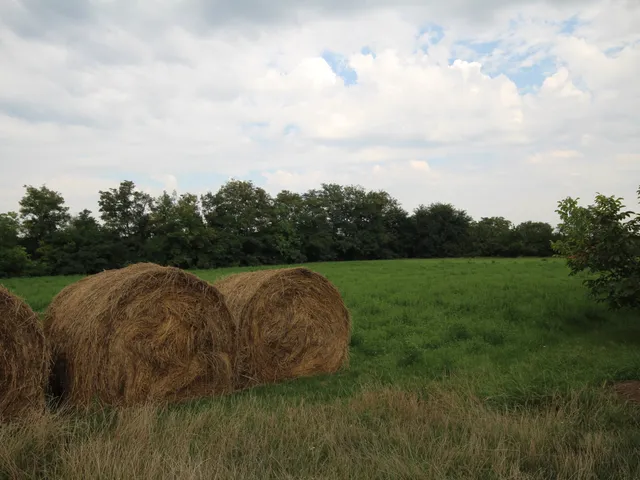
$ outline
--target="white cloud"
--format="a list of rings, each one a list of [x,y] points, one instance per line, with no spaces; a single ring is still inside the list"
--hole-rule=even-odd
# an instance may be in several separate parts
[[[627,165],[634,165],[639,166],[640,164],[640,153],[634,154],[629,154],[624,153],[616,155],[616,161]]]
[[[329,179],[320,171],[310,171],[303,174],[295,173],[283,170],[278,170],[275,172],[265,172],[261,175],[266,179],[266,185],[267,189],[274,193],[281,190],[299,191],[303,191],[319,187],[321,183],[325,182]]]
[[[318,187],[322,182],[359,184],[367,188],[385,188],[408,208],[434,201],[450,201],[477,216],[504,215],[515,221],[530,219],[555,221],[555,201],[570,194],[587,198],[597,191],[608,191],[634,202],[640,170],[640,89],[636,86],[640,68],[640,6],[630,2],[600,1],[551,3],[542,1],[477,3],[464,0],[396,9],[391,2],[333,2],[331,8],[312,2],[306,11],[279,5],[218,2],[215,8],[198,1],[160,3],[153,8],[116,1],[91,4],[26,1],[0,5],[0,211],[17,208],[23,185],[45,183],[61,190],[74,210],[86,207],[96,211],[97,190],[117,185],[119,179],[132,179],[151,192],[215,188],[229,176],[247,177],[275,193],[280,188],[299,190]],[[340,54],[358,79],[349,85],[322,56],[328,51]],[[529,75],[533,88],[521,89],[523,78]],[[573,18],[573,31],[562,29]]]
[[[536,153],[528,158],[529,163],[536,164],[540,164],[544,163],[551,164],[555,164],[559,161],[570,159],[574,159],[583,157],[582,153],[576,150],[552,150],[554,151]]]
[[[411,167],[415,170],[421,171],[424,172],[429,172],[430,168],[427,162],[425,161],[420,161],[414,160],[410,162]]]
[[[163,185],[163,190],[170,193],[178,189],[178,183],[177,179],[174,175],[170,174],[163,174],[161,175],[156,175],[152,177],[154,181],[155,180]]]

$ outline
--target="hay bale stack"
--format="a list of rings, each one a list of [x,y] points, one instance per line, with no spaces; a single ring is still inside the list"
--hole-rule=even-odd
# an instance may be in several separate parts
[[[325,277],[306,268],[288,268],[235,274],[218,281],[214,284],[224,295],[227,303],[237,323],[237,387],[242,388],[304,376],[335,372],[348,361],[348,347],[350,339],[351,323],[350,315],[338,291]]]
[[[37,314],[22,300],[0,285],[0,421],[10,421],[26,417],[33,413],[41,413],[45,407],[45,391],[48,372],[49,360],[47,347],[41,324]]]
[[[146,403],[173,403],[204,396],[228,393],[233,389],[233,366],[235,350],[235,324],[222,296],[216,288],[192,274],[177,268],[141,263],[120,269],[106,271],[87,277],[63,289],[54,299],[47,310],[45,318],[45,332],[51,345],[53,361],[51,392],[71,406],[88,406],[95,398],[104,404],[124,406]]]

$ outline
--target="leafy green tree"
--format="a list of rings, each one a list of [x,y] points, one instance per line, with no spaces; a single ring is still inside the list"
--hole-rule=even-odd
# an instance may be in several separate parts
[[[118,188],[112,188],[106,191],[99,191],[99,205],[100,215],[106,229],[117,237],[119,241],[115,246],[114,255],[119,265],[143,260],[146,242],[149,235],[148,227],[150,215],[153,204],[153,200],[151,196],[136,189],[134,182],[130,181],[122,181]]]
[[[174,191],[171,196],[165,192],[155,200],[151,215],[149,228],[150,236],[147,245],[148,257],[153,261],[161,264],[175,266],[182,268],[208,268],[214,264],[211,254],[213,239],[212,230],[206,228],[200,209],[198,197],[192,194],[185,194],[178,196]]]
[[[412,220],[407,211],[403,209],[397,200],[389,196],[388,202],[386,202],[383,210],[385,238],[380,258],[405,258],[409,257],[413,246],[414,239],[412,235],[413,231]]]
[[[355,231],[357,227],[353,224],[354,205],[358,202],[358,196],[362,196],[363,192],[355,187],[343,187],[337,184],[322,184],[321,196],[324,209],[326,212],[332,237],[331,242],[335,258],[342,260],[352,260],[358,257],[358,250],[356,235]]]
[[[302,195],[285,190],[278,193],[273,202],[273,220],[271,233],[278,260],[277,263],[300,263],[306,261],[306,257],[303,253],[303,240],[301,235],[302,221],[302,215],[304,207],[304,200]]]
[[[305,194],[303,198],[305,205],[300,226],[303,239],[303,249],[307,258],[315,260],[354,260],[388,258],[394,258],[405,249],[402,229],[406,228],[407,214],[400,206],[397,200],[384,191],[367,191],[361,187],[352,185],[323,184],[321,190],[311,190]]]
[[[472,251],[473,255],[486,257],[514,255],[514,228],[512,222],[502,217],[482,217],[479,221],[472,224],[471,233],[473,247]]]
[[[518,253],[525,256],[536,256],[541,257],[553,255],[552,242],[555,238],[553,228],[550,224],[543,222],[526,221],[518,225],[514,230]]]
[[[171,195],[164,191],[161,196],[155,199],[150,215],[148,228],[149,230],[149,237],[145,246],[148,259],[154,262],[165,265],[175,265],[174,261],[181,256],[182,246],[181,230],[177,213],[176,204],[177,200],[175,192]]]
[[[413,218],[415,239],[413,255],[417,257],[454,257],[466,255],[470,248],[471,217],[464,210],[456,209],[452,204],[434,203],[428,206],[420,205],[414,212]]]
[[[118,265],[113,257],[114,247],[118,240],[107,230],[101,226],[93,216],[91,211],[84,209],[76,216],[71,219],[69,230],[70,234],[77,248],[74,255],[77,260],[82,266],[82,270],[76,273],[91,274],[96,273],[105,269],[116,268]]]
[[[553,249],[561,255],[566,256],[571,276],[584,271],[590,276],[584,282],[591,296],[600,302],[604,302],[614,309],[626,307],[633,308],[640,308],[640,216],[635,212],[626,210],[621,198],[598,194],[595,198],[595,203],[586,207],[578,206],[578,199],[566,198],[559,202],[557,212],[562,220],[559,226],[560,239],[553,243]],[[640,188],[637,193],[640,199]]]
[[[250,265],[274,262],[270,253],[269,231],[272,225],[273,217],[273,200],[265,190],[248,181],[231,180],[221,187],[215,194],[208,192],[202,196],[202,210],[208,226],[214,230],[216,236],[215,253],[216,262],[217,266],[232,265]]]
[[[402,237],[408,215],[401,207],[397,200],[384,191],[374,191],[362,192],[354,203],[351,224],[355,227],[354,232],[356,251],[356,258],[367,259],[388,259],[403,256],[405,246]]]
[[[304,193],[302,196],[303,201],[298,226],[298,231],[301,239],[302,247],[302,253],[307,260],[312,262],[321,261],[331,261],[337,259],[337,254],[334,242],[334,230],[325,195],[319,189],[313,189]]]
[[[99,191],[100,197],[98,202],[100,209],[102,219],[106,228],[115,232],[122,238],[129,238],[140,234],[145,229],[148,222],[149,213],[152,205],[152,199],[150,195],[137,190],[133,181],[122,181],[118,188],[112,188],[107,191]]]
[[[52,274],[68,275],[73,274],[92,274],[108,268],[114,268],[118,266],[112,259],[113,246],[117,243],[115,237],[109,232],[103,229],[92,215],[90,211],[85,209],[76,216],[71,218],[68,226],[55,232],[49,239],[44,242],[39,249],[42,264],[46,266],[48,272]]]
[[[363,229],[366,192],[362,188],[355,186],[343,186],[336,184],[323,184],[320,196],[326,214],[331,235],[332,250],[336,259],[345,260],[363,259],[365,248],[363,244],[367,234]]]
[[[19,241],[20,221],[17,212],[0,213],[0,246],[7,248],[15,247],[19,245]]]
[[[177,199],[175,209],[178,220],[179,231],[178,235],[181,240],[180,244],[182,257],[179,262],[175,262],[176,265],[182,265],[189,268],[211,268],[214,264],[214,258],[212,253],[215,242],[215,232],[207,227],[203,216],[200,202],[198,197],[193,194],[186,193],[181,195]]]
[[[17,212],[0,213],[0,277],[6,277],[22,275],[27,269],[30,263],[30,258],[25,248],[20,245],[19,239],[20,223]]]
[[[20,201],[20,216],[24,237],[24,245],[29,255],[35,259],[39,258],[38,249],[43,242],[50,239],[54,233],[66,226],[70,218],[64,199],[61,194],[48,188],[44,185],[39,188],[25,185],[26,193]]]

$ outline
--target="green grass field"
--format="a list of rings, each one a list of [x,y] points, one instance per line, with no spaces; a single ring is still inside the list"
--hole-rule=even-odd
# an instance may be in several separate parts
[[[640,323],[636,314],[612,312],[588,299],[579,277],[570,277],[563,261],[556,259],[449,259],[311,264],[307,266],[327,276],[339,288],[354,319],[349,368],[339,374],[298,380],[157,411],[147,408],[97,413],[91,416],[48,415],[24,427],[0,426],[0,478],[522,478],[640,478],[640,408],[621,400],[611,392],[610,383],[640,377]],[[43,311],[56,292],[79,277],[11,279],[2,283],[28,301],[35,310]],[[194,272],[209,282],[239,269]]]

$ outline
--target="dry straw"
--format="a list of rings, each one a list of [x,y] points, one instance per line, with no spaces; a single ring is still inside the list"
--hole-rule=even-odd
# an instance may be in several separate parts
[[[337,289],[323,276],[304,268],[288,268],[235,274],[218,281],[215,285],[224,295],[227,303],[236,320],[238,329],[237,372],[237,387],[242,388],[264,383],[270,383],[298,377],[335,372],[348,361],[348,347],[350,339],[351,323],[350,315]]]
[[[123,406],[145,403],[159,403],[176,402],[204,396],[228,393],[233,389],[233,366],[235,350],[235,325],[221,295],[215,287],[180,269],[141,262],[122,269],[105,271],[85,278],[63,289],[50,304],[45,317],[45,331],[51,344],[54,364],[51,385],[52,392],[73,406],[88,406],[94,399],[106,404]]]
[[[0,285],[0,421],[10,421],[28,417],[33,413],[43,413],[45,406],[45,392],[49,361],[47,346],[38,316],[25,302]]]

